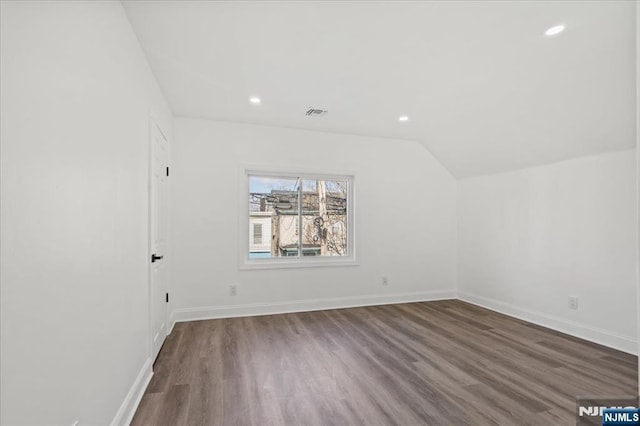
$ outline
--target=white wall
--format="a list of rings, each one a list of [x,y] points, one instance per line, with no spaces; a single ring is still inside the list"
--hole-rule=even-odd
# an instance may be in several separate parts
[[[576,335],[635,353],[637,336],[636,257],[635,150],[626,150],[507,173],[468,179],[459,181],[458,192],[459,237],[458,284],[462,298]],[[579,310],[568,309],[568,296],[579,296]]]
[[[636,0],[635,4],[636,10],[636,96],[636,131],[637,165],[637,191],[636,204],[637,208],[636,212],[637,216],[637,241],[638,245],[637,249],[638,263],[637,277],[638,301],[638,331],[639,335],[638,340],[640,343],[640,1]],[[639,395],[640,393],[640,374],[638,375],[639,385]],[[640,370],[640,357],[639,359],[639,372]]]
[[[453,296],[455,275],[455,180],[419,143],[252,125],[179,118],[174,123],[175,140],[170,182],[173,196],[172,207],[173,271],[172,306],[175,311],[174,319],[195,318],[305,309]],[[245,216],[238,211],[239,193],[239,169],[241,163],[325,170],[354,171],[356,178],[356,222],[358,266],[296,269],[292,270],[238,270],[239,222]],[[229,296],[229,284],[238,284],[238,296]],[[382,275],[389,276],[389,286],[381,286]]]
[[[70,425],[77,419],[81,425],[106,425],[112,421],[147,358],[147,267],[148,263],[147,212],[148,111],[151,105],[159,111],[166,130],[171,125],[170,116],[123,10],[120,2],[2,2],[1,7],[1,229],[2,235],[1,258],[1,424],[6,425]]]

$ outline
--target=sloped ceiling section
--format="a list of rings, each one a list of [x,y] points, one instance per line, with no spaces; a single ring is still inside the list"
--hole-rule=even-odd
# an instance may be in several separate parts
[[[415,140],[423,144],[458,178],[516,169],[591,154],[633,147],[635,143],[635,5],[631,1],[474,2],[274,2],[124,1],[125,8],[156,75],[176,115]],[[551,38],[543,34],[548,28],[562,22],[567,30]],[[310,107],[329,111],[319,118],[304,115]],[[259,106],[249,103],[251,95],[261,98]],[[397,119],[403,114],[410,118],[404,123]]]

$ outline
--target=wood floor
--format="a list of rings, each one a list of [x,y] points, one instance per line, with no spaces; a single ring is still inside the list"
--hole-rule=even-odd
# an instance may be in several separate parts
[[[637,357],[562,334],[459,301],[441,301],[266,316],[177,323],[156,361],[154,376],[142,400],[132,425],[432,425],[448,424],[551,425],[575,425],[575,396],[637,395]]]

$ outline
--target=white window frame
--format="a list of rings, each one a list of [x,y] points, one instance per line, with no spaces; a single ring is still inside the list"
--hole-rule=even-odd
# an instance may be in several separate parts
[[[276,269],[318,267],[357,266],[356,256],[355,207],[355,173],[338,172],[326,170],[320,172],[282,167],[250,166],[244,165],[240,167],[239,180],[239,269],[243,270],[258,269]],[[281,257],[261,259],[249,259],[249,252],[250,240],[246,237],[249,233],[249,175],[282,178],[298,178],[310,180],[341,180],[347,182],[347,256],[319,256]]]

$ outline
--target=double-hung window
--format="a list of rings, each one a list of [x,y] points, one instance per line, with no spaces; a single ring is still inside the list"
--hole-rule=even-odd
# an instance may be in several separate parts
[[[244,211],[241,217],[248,232],[242,232],[242,246],[241,268],[316,266],[343,264],[355,264],[354,226],[353,219],[354,177],[350,175],[308,174],[254,170],[244,170],[243,175],[246,204],[242,207]]]
[[[253,223],[253,234],[254,244],[257,245],[261,245],[262,243],[262,223]]]

